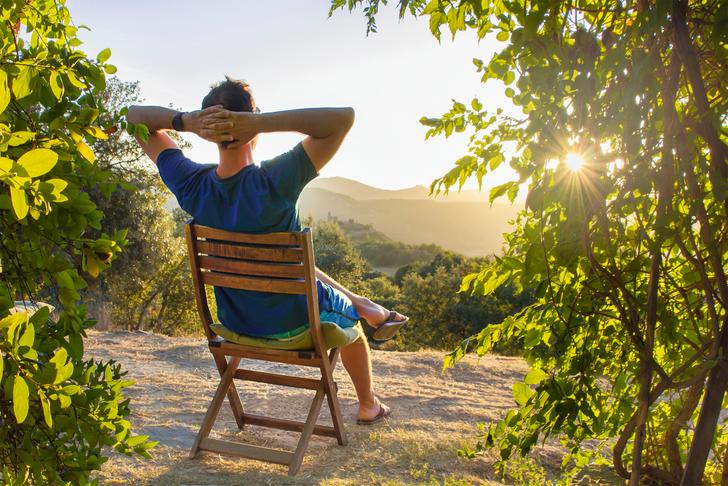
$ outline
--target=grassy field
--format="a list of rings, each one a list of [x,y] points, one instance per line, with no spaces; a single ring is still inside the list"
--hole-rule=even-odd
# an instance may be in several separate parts
[[[441,374],[442,353],[436,352],[401,353],[373,351],[373,364],[378,395],[394,409],[391,418],[375,426],[358,426],[355,422],[355,394],[347,376],[339,364],[336,374],[350,445],[340,448],[335,440],[314,436],[300,473],[292,478],[287,476],[285,467],[260,462],[202,453],[193,461],[186,458],[217,382],[217,372],[203,340],[199,338],[175,338],[145,333],[90,331],[86,345],[88,357],[118,360],[135,383],[125,394],[132,397],[134,432],[148,435],[161,442],[153,451],[154,461],[113,454],[98,476],[102,484],[211,485],[269,484],[274,485],[444,484],[451,486],[470,484],[512,484],[500,478],[491,466],[492,459],[485,457],[470,460],[457,457],[456,450],[464,444],[472,444],[477,422],[495,420],[512,406],[511,387],[526,371],[526,364],[518,358],[491,356],[481,359],[469,357],[453,370]],[[238,388],[248,411],[302,420],[312,397],[312,392],[258,384]],[[226,402],[212,435],[229,439],[239,436],[259,444],[291,449],[295,444],[296,434],[253,427],[238,432]],[[545,446],[536,451],[536,459],[552,474],[563,453],[556,447]],[[254,363],[259,370],[279,371],[285,366],[271,363]],[[329,423],[328,409],[324,406],[320,422]],[[586,478],[581,484],[596,484],[595,480]],[[242,362],[241,367],[251,366],[252,362]]]

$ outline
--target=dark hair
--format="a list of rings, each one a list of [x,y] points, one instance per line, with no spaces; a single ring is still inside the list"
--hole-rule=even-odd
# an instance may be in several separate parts
[[[249,85],[245,81],[232,79],[225,75],[225,80],[213,86],[208,94],[202,99],[202,109],[217,105],[221,105],[227,110],[239,112],[255,112],[257,107]]]

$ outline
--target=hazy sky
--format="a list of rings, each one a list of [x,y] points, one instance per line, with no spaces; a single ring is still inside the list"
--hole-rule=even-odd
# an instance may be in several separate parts
[[[209,86],[226,74],[249,81],[262,111],[318,106],[354,106],[357,120],[341,150],[323,171],[322,176],[343,176],[382,188],[394,189],[429,183],[452,167],[452,162],[466,152],[467,136],[424,141],[425,129],[418,121],[421,116],[437,116],[450,108],[452,98],[467,102],[476,94],[488,106],[508,106],[502,87],[494,84],[485,90],[472,63],[473,57],[489,60],[497,45],[492,42],[477,43],[474,37],[461,35],[452,43],[447,33],[440,45],[430,34],[426,20],[407,19],[400,22],[393,7],[382,9],[378,33],[366,37],[363,14],[339,11],[329,20],[327,0],[206,1],[74,0],[67,2],[75,23],[88,25],[93,31],[81,33],[85,51],[92,56],[109,46],[120,78],[140,81],[145,103],[176,107],[186,110],[197,109]],[[257,151],[258,161],[288,150],[301,137],[294,134],[262,135]],[[190,135],[190,157],[199,162],[217,162],[217,147]],[[492,186],[511,178],[503,169],[486,184]]]

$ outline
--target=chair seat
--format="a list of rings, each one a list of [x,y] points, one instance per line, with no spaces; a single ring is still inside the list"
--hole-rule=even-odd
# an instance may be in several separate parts
[[[209,326],[214,333],[233,343],[249,346],[281,350],[314,350],[310,329],[305,330],[298,334],[288,338],[276,339],[242,335],[228,329],[220,323],[214,323]],[[350,328],[342,328],[332,322],[321,322],[321,328],[325,344],[327,349],[346,346],[366,337],[360,323]]]

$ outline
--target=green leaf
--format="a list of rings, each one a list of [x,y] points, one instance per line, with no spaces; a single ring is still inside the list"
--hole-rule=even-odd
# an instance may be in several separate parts
[[[73,334],[69,336],[69,351],[71,356],[78,360],[82,359],[83,353],[83,340],[79,334]]]
[[[12,91],[16,99],[21,99],[29,95],[32,91],[32,85],[36,75],[33,67],[22,65],[19,68],[19,75],[13,79],[12,86]]]
[[[40,148],[26,152],[18,159],[17,163],[27,171],[29,177],[39,177],[49,172],[56,164],[58,160],[58,154],[49,149]]]
[[[542,327],[537,327],[529,330],[526,334],[524,341],[524,347],[528,349],[532,348],[536,346],[541,343],[544,331]]]
[[[5,173],[7,173],[6,174],[10,172],[14,164],[13,160],[6,157],[0,157],[0,172]]]
[[[110,57],[111,56],[111,52],[110,48],[106,48],[99,52],[99,53],[96,58],[99,63],[103,63],[107,61]]]
[[[68,395],[73,395],[77,394],[81,392],[81,387],[77,385],[73,384],[71,385],[67,385],[62,388],[62,392]]]
[[[65,409],[69,407],[70,406],[72,401],[70,397],[67,395],[63,394],[60,394],[56,395],[58,400],[59,400],[61,408]]]
[[[79,141],[76,145],[76,147],[81,155],[88,161],[91,163],[94,163],[95,159],[94,153],[87,144],[86,145],[83,141]]]
[[[52,186],[51,195],[54,199],[53,200],[57,202],[61,202],[69,199],[64,195],[62,193],[68,185],[68,182],[62,179],[53,178],[55,179],[49,179],[43,182]]]
[[[56,72],[52,72],[49,78],[49,82],[51,90],[55,96],[59,101],[63,98],[64,88],[60,75]]]
[[[540,383],[545,379],[549,377],[549,374],[548,374],[539,368],[532,368],[527,374],[524,380],[525,383],[529,385],[536,385]]]
[[[8,142],[9,146],[19,146],[24,144],[35,138],[35,132],[27,131],[18,131],[10,134],[10,138]]]
[[[521,407],[525,406],[529,399],[534,393],[532,389],[528,385],[524,383],[517,383],[513,385],[513,395],[516,402]]]
[[[70,272],[66,270],[56,273],[56,280],[58,283],[59,287],[64,288],[71,289],[75,288],[73,278]]]
[[[496,36],[496,38],[497,40],[502,42],[507,41],[509,37],[509,33],[506,31],[500,31]]]
[[[68,356],[67,352],[65,348],[61,347],[54,354],[54,356],[50,359],[50,363],[54,363],[58,369],[62,368],[65,364],[67,360]]]
[[[8,80],[7,73],[3,70],[0,69],[0,113],[4,112],[6,108],[10,101],[11,97],[10,91],[8,87]]]
[[[13,409],[16,420],[18,424],[23,423],[27,417],[29,405],[29,388],[24,378],[19,375],[16,375],[14,380],[13,389]]]
[[[35,340],[35,329],[32,323],[30,321],[27,325],[25,330],[21,336],[18,342],[18,346],[23,346],[32,347]]]
[[[117,71],[117,67],[111,64],[108,64],[104,66],[104,71],[108,74],[115,74]]]
[[[10,193],[13,210],[15,215],[18,220],[23,220],[27,216],[29,207],[28,204],[25,190],[12,187],[10,187]]]
[[[108,135],[102,130],[99,127],[95,126],[90,126],[85,128],[86,133],[87,133],[95,138],[103,140],[107,140],[108,139]]]
[[[494,201],[494,200],[503,195],[513,186],[519,184],[514,181],[510,181],[505,183],[498,186],[492,188],[489,193],[489,201],[491,205]]]
[[[145,441],[150,437],[146,435],[136,435],[126,440],[126,444],[130,447],[134,447],[140,444]]]
[[[42,390],[38,390],[39,399],[40,399],[42,407],[42,411],[44,419],[48,427],[51,428],[52,426],[52,417],[50,407],[50,402],[45,394]]]
[[[78,76],[72,71],[68,71],[67,74],[69,80],[72,85],[80,89],[84,89],[87,88],[87,83],[78,78]]]

